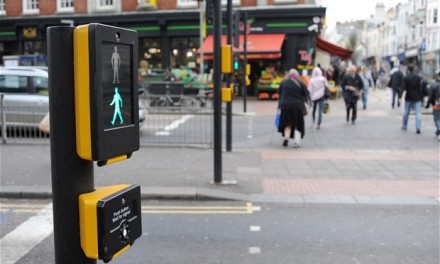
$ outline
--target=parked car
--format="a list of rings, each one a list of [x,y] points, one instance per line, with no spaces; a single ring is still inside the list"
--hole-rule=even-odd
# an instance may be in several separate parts
[[[12,67],[0,67],[0,93],[4,93],[3,98],[3,106],[6,110],[6,119],[8,126],[15,127],[37,127],[44,116],[49,110],[48,83],[48,73],[46,71],[32,67],[24,66],[16,66]]]

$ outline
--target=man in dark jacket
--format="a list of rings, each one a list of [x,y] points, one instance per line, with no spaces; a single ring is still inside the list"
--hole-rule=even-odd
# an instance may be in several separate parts
[[[428,101],[426,106],[427,110],[431,104],[432,105],[434,122],[436,126],[436,133],[435,133],[439,140],[440,142],[440,69],[436,70],[437,76],[437,80],[435,84],[431,85],[431,89],[430,89]]]
[[[394,110],[395,105],[396,97],[398,97],[402,82],[403,78],[403,74],[400,68],[395,68],[394,67],[393,72],[391,75],[389,86],[392,90],[392,107]],[[400,103],[398,100],[397,105],[397,107],[400,107]]]
[[[410,110],[414,109],[416,116],[416,133],[419,134],[421,133],[422,118],[422,114],[421,110],[422,106],[423,94],[421,84],[421,80],[420,76],[414,73],[414,65],[409,63],[408,68],[408,73],[404,76],[399,94],[399,102],[404,92],[406,92],[405,99],[405,107],[404,111],[403,116],[402,130],[407,130],[407,127]]]
[[[348,69],[348,73],[346,73],[341,82],[341,86],[346,107],[346,119],[349,123],[350,111],[352,109],[352,124],[354,124],[357,116],[357,100],[358,102],[360,92],[364,89],[363,82],[360,76],[357,72],[357,66],[351,65]]]

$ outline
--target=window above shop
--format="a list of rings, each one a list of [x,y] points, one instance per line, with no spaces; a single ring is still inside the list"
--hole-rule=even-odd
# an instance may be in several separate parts
[[[115,9],[115,5],[114,0],[97,0],[97,7],[96,5],[97,10],[113,10]]]
[[[39,12],[39,0],[22,0],[22,10],[23,14],[38,14]]]
[[[60,12],[74,12],[74,0],[57,0],[57,11]]]
[[[190,0],[177,0],[177,8],[196,8],[198,5],[198,1]]]
[[[0,0],[0,16],[5,15],[6,15],[6,11],[5,0]]]
[[[298,0],[273,0],[273,3],[276,4],[281,4],[279,5],[286,4],[297,4],[298,2]]]

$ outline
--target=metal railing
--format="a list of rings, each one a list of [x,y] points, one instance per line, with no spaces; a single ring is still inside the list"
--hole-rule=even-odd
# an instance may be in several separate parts
[[[189,145],[206,146],[211,147],[213,142],[213,112],[211,90],[192,88],[185,88],[181,83],[159,82],[155,82],[147,85],[144,92],[139,96],[148,110],[148,114],[141,128],[141,144],[178,145]]]
[[[140,99],[147,111],[147,115],[140,125],[140,141],[142,145],[198,146],[207,147],[211,147],[213,143],[213,107],[212,98],[209,90],[190,88],[185,88],[180,84],[156,83],[151,87],[145,87],[140,90]],[[32,106],[27,107],[12,105],[5,101],[2,93],[0,99],[0,119],[2,143],[42,143],[49,144],[49,135],[41,131],[38,126],[41,121],[48,110],[47,106]]]
[[[22,106],[11,103],[11,105],[5,102],[5,94],[0,94],[0,122],[1,130],[0,130],[2,142],[3,144],[10,143],[42,143],[49,144],[49,135],[38,128],[39,124],[48,111],[48,106]]]

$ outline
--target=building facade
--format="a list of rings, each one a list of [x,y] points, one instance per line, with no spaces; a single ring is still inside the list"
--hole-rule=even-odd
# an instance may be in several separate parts
[[[0,24],[0,57],[11,55],[35,55],[44,57],[46,53],[46,29],[51,26],[71,25],[75,26],[90,23],[99,23],[136,30],[139,37],[139,60],[146,60],[151,68],[158,68],[163,69],[169,67],[188,66],[196,68],[198,63],[197,50],[200,46],[200,14],[203,10],[200,6],[201,2],[193,0],[0,0],[0,14],[2,22]],[[238,11],[243,18],[245,12],[250,26],[247,31],[248,35],[262,35],[270,38],[271,34],[283,34],[283,42],[279,48],[279,57],[255,56],[249,58],[253,68],[268,65],[274,65],[283,70],[308,64],[313,65],[313,61],[303,60],[301,55],[303,51],[314,52],[317,33],[321,30],[325,14],[325,8],[316,6],[313,1],[301,0],[232,0],[234,11]],[[207,36],[212,35],[212,26],[208,24],[206,32]],[[223,34],[226,34],[227,24],[223,21]],[[225,11],[227,0],[222,0],[222,5]],[[262,47],[261,54],[268,52]]]

